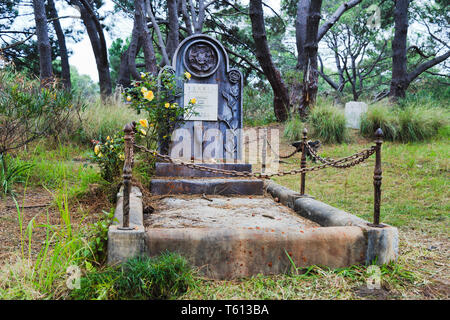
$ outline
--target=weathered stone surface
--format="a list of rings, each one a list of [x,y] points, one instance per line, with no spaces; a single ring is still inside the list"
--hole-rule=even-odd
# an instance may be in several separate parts
[[[363,102],[350,101],[352,102],[347,102],[345,105],[345,115],[347,123],[347,127],[349,127],[355,129],[360,129],[360,125],[361,117],[363,113],[367,112],[368,108],[367,104]]]
[[[129,222],[130,226],[143,226],[143,213],[142,202],[141,197],[142,199],[142,194],[138,187],[132,186],[130,196],[130,203]],[[119,221],[113,223],[120,225],[122,224],[123,210],[123,186],[117,196],[117,200],[115,213],[114,217]]]
[[[139,256],[145,256],[147,251],[146,242],[146,234],[143,226],[136,226],[131,230],[120,230],[116,224],[109,227],[108,234],[107,257],[107,263],[111,265],[124,262],[128,259]]]
[[[297,267],[305,267],[311,265],[322,265],[334,268],[348,266],[354,264],[364,263],[366,247],[366,239],[360,227],[336,227],[307,229],[303,231],[269,232],[262,230],[250,230],[241,228],[237,225],[233,228],[155,228],[147,229],[148,245],[148,255],[153,256],[158,255],[166,250],[178,252],[184,256],[194,265],[200,267],[200,272],[211,278],[220,279],[229,279],[252,276],[258,274],[277,274],[287,272],[291,269],[292,265],[287,256],[289,254]]]
[[[201,85],[211,86],[215,86],[213,92],[217,92],[217,119],[207,117],[209,121],[198,120],[194,121],[187,121],[182,127],[190,133],[191,141],[190,156],[199,160],[203,160],[203,152],[212,145],[219,144],[216,159],[241,159],[242,146],[240,130],[243,124],[242,102],[243,82],[242,73],[236,69],[230,69],[227,52],[220,42],[209,36],[202,34],[197,34],[186,38],[181,42],[174,55],[172,63],[172,67],[177,77],[183,77],[187,70],[192,76],[186,86]],[[221,131],[221,139],[216,135],[205,141],[205,132],[209,129],[216,129],[217,133]],[[180,106],[184,104],[184,96],[180,96],[177,101]],[[208,101],[212,98],[208,95],[208,99],[204,98],[196,100]],[[171,149],[180,142],[177,141],[172,142]]]
[[[383,264],[391,261],[395,261],[398,257],[398,232],[397,228],[387,225],[382,228],[376,227],[372,227],[369,222],[356,216],[311,198],[299,196],[296,192],[281,186],[272,181],[265,181],[265,189],[274,197],[279,198],[281,202],[293,208],[299,215],[316,222],[325,227],[346,226],[358,226],[364,231],[367,242],[366,252],[365,254],[366,258],[365,262],[368,264],[376,260],[378,264]]]
[[[155,176],[160,177],[229,177],[231,176],[220,173],[215,173],[188,168],[188,167],[171,163],[157,162],[155,166]],[[200,163],[200,165],[206,167],[219,169],[232,170],[241,172],[245,171],[250,172],[252,171],[252,165],[244,163],[226,163],[220,164]]]
[[[263,181],[256,179],[236,179],[238,178],[230,179],[211,178],[197,179],[162,179],[156,178],[151,180],[151,192],[158,195],[165,194],[206,194],[229,195],[233,194],[240,195],[263,195]]]
[[[157,209],[150,215],[146,216],[144,223],[149,228],[171,228],[188,227],[231,228],[238,222],[238,228],[262,229],[271,232],[281,232],[291,230],[298,232],[299,229],[318,227],[319,225],[298,215],[291,209],[279,203],[274,202],[271,198],[260,196],[215,196],[211,195],[207,197],[193,196],[180,198],[176,197],[166,197],[151,204]]]

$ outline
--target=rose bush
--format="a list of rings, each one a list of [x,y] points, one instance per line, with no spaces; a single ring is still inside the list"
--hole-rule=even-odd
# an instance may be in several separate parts
[[[196,102],[194,98],[185,106],[181,106],[174,101],[183,94],[183,84],[192,77],[187,71],[182,79],[177,79],[175,75],[167,69],[163,69],[158,78],[150,73],[141,73],[141,80],[132,82],[133,87],[127,89],[124,93],[124,97],[137,112],[139,115],[142,111],[146,118],[139,122],[138,132],[148,148],[155,148],[159,146],[162,153],[167,154],[171,137],[171,133],[179,126],[184,123],[184,119],[195,113],[193,109]]]

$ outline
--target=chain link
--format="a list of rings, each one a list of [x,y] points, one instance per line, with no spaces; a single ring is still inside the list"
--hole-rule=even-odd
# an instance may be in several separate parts
[[[322,165],[285,171],[279,171],[281,172],[267,174],[261,173],[254,173],[247,171],[241,171],[212,168],[198,164],[188,163],[178,159],[174,159],[167,155],[163,155],[158,152],[136,144],[133,144],[136,148],[144,152],[150,153],[159,158],[171,163],[184,166],[192,169],[214,173],[218,173],[232,176],[245,177],[252,177],[266,179],[276,176],[292,175],[320,170],[327,167],[344,168],[352,167],[364,161],[372,155],[376,150],[376,146],[373,146],[360,152],[344,158],[336,160],[330,159],[325,159],[317,155],[307,143],[308,149],[314,157],[323,163]]]
[[[353,155],[343,158],[339,160],[335,160],[331,158],[326,158],[320,157],[310,145],[306,143],[306,147],[312,156],[314,158],[320,161],[321,163],[329,165],[336,168],[348,168],[356,165],[362,162],[372,155],[376,150],[376,146],[371,147]],[[343,164],[338,164],[341,162],[346,162],[353,159],[358,159],[352,162]]]

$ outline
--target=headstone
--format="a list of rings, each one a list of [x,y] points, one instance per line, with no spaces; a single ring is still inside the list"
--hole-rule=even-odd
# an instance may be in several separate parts
[[[367,112],[368,107],[366,103],[362,102],[350,101],[345,104],[345,116],[347,124],[347,127],[355,129],[360,129],[360,127],[361,117],[363,113]]]
[[[197,101],[195,108],[197,115],[191,115],[185,122],[180,132],[176,130],[172,136],[172,143],[169,150],[169,154],[173,155],[178,145],[187,139],[191,139],[190,148],[182,151],[184,159],[195,160],[200,163],[211,158],[219,162],[235,162],[241,158],[242,148],[241,138],[242,120],[242,101],[243,79],[241,72],[236,69],[230,69],[227,53],[223,46],[216,40],[209,36],[201,34],[191,36],[182,41],[176,51],[173,58],[172,67],[177,78],[182,78],[187,71],[191,74],[191,79],[184,84],[184,94],[176,101],[183,106],[193,98]]]

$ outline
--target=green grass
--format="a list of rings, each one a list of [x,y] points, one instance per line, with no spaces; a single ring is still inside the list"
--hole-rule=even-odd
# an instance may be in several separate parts
[[[377,128],[381,127],[383,131],[385,140],[403,142],[403,143],[423,141],[427,141],[434,137],[439,136],[448,137],[450,115],[448,111],[442,108],[419,105],[395,106],[386,105],[379,103],[369,107],[368,113],[362,115],[361,122],[361,133],[367,137],[371,137]]]
[[[106,182],[101,178],[97,168],[87,161],[90,154],[91,150],[74,144],[60,144],[56,145],[47,144],[47,141],[40,141],[32,150],[27,152],[23,151],[16,156],[15,162],[19,164],[28,164],[32,165],[29,176],[29,181],[30,186],[43,186],[50,189],[61,189],[63,183],[68,183],[68,195],[69,199],[79,197],[85,194],[88,190],[90,184],[98,183],[103,184]]]
[[[87,108],[80,114],[81,122],[81,126],[77,132],[73,135],[72,140],[88,145],[91,144],[91,140],[99,140],[104,141],[107,136],[112,136],[118,132],[123,130],[123,128],[128,122],[139,120],[139,115],[127,105],[123,101],[121,97],[117,97],[116,99],[110,98],[107,102],[103,103],[98,99],[88,104]]]
[[[195,282],[193,269],[189,265],[186,259],[178,254],[166,252],[155,258],[140,257],[131,259],[120,267],[110,268],[88,272],[81,280],[80,289],[72,290],[71,297],[74,299],[84,300],[93,299],[131,299],[135,300],[148,299],[172,299],[178,297],[190,288],[195,287]]]
[[[298,115],[291,116],[289,120],[285,122],[284,137],[291,141],[296,141],[301,140],[303,128],[305,127],[309,130],[308,137],[313,137],[327,143],[343,143],[349,141],[349,131],[346,126],[346,120],[343,110],[331,105],[327,101],[323,101],[313,108],[305,122],[300,119]]]
[[[434,223],[443,219],[447,221],[449,209],[449,195],[448,188],[450,148],[446,139],[440,139],[429,143],[418,143],[404,144],[385,142],[382,147],[382,168],[383,172],[381,218],[383,222],[397,226],[408,226],[412,227],[418,224],[425,224],[432,230],[439,232],[444,232],[446,227],[445,223]],[[368,220],[372,220],[373,204],[373,180],[374,158],[373,156],[364,163],[349,169],[343,170],[331,168],[315,172],[306,176],[306,192],[320,200]],[[319,154],[326,157],[338,158],[352,154],[373,144],[368,142],[363,144],[356,144],[326,145],[321,148]],[[294,190],[299,190],[298,176],[283,176],[273,180]],[[299,166],[300,160],[296,158],[291,160],[287,167],[294,167]],[[308,166],[314,165],[308,161]]]

